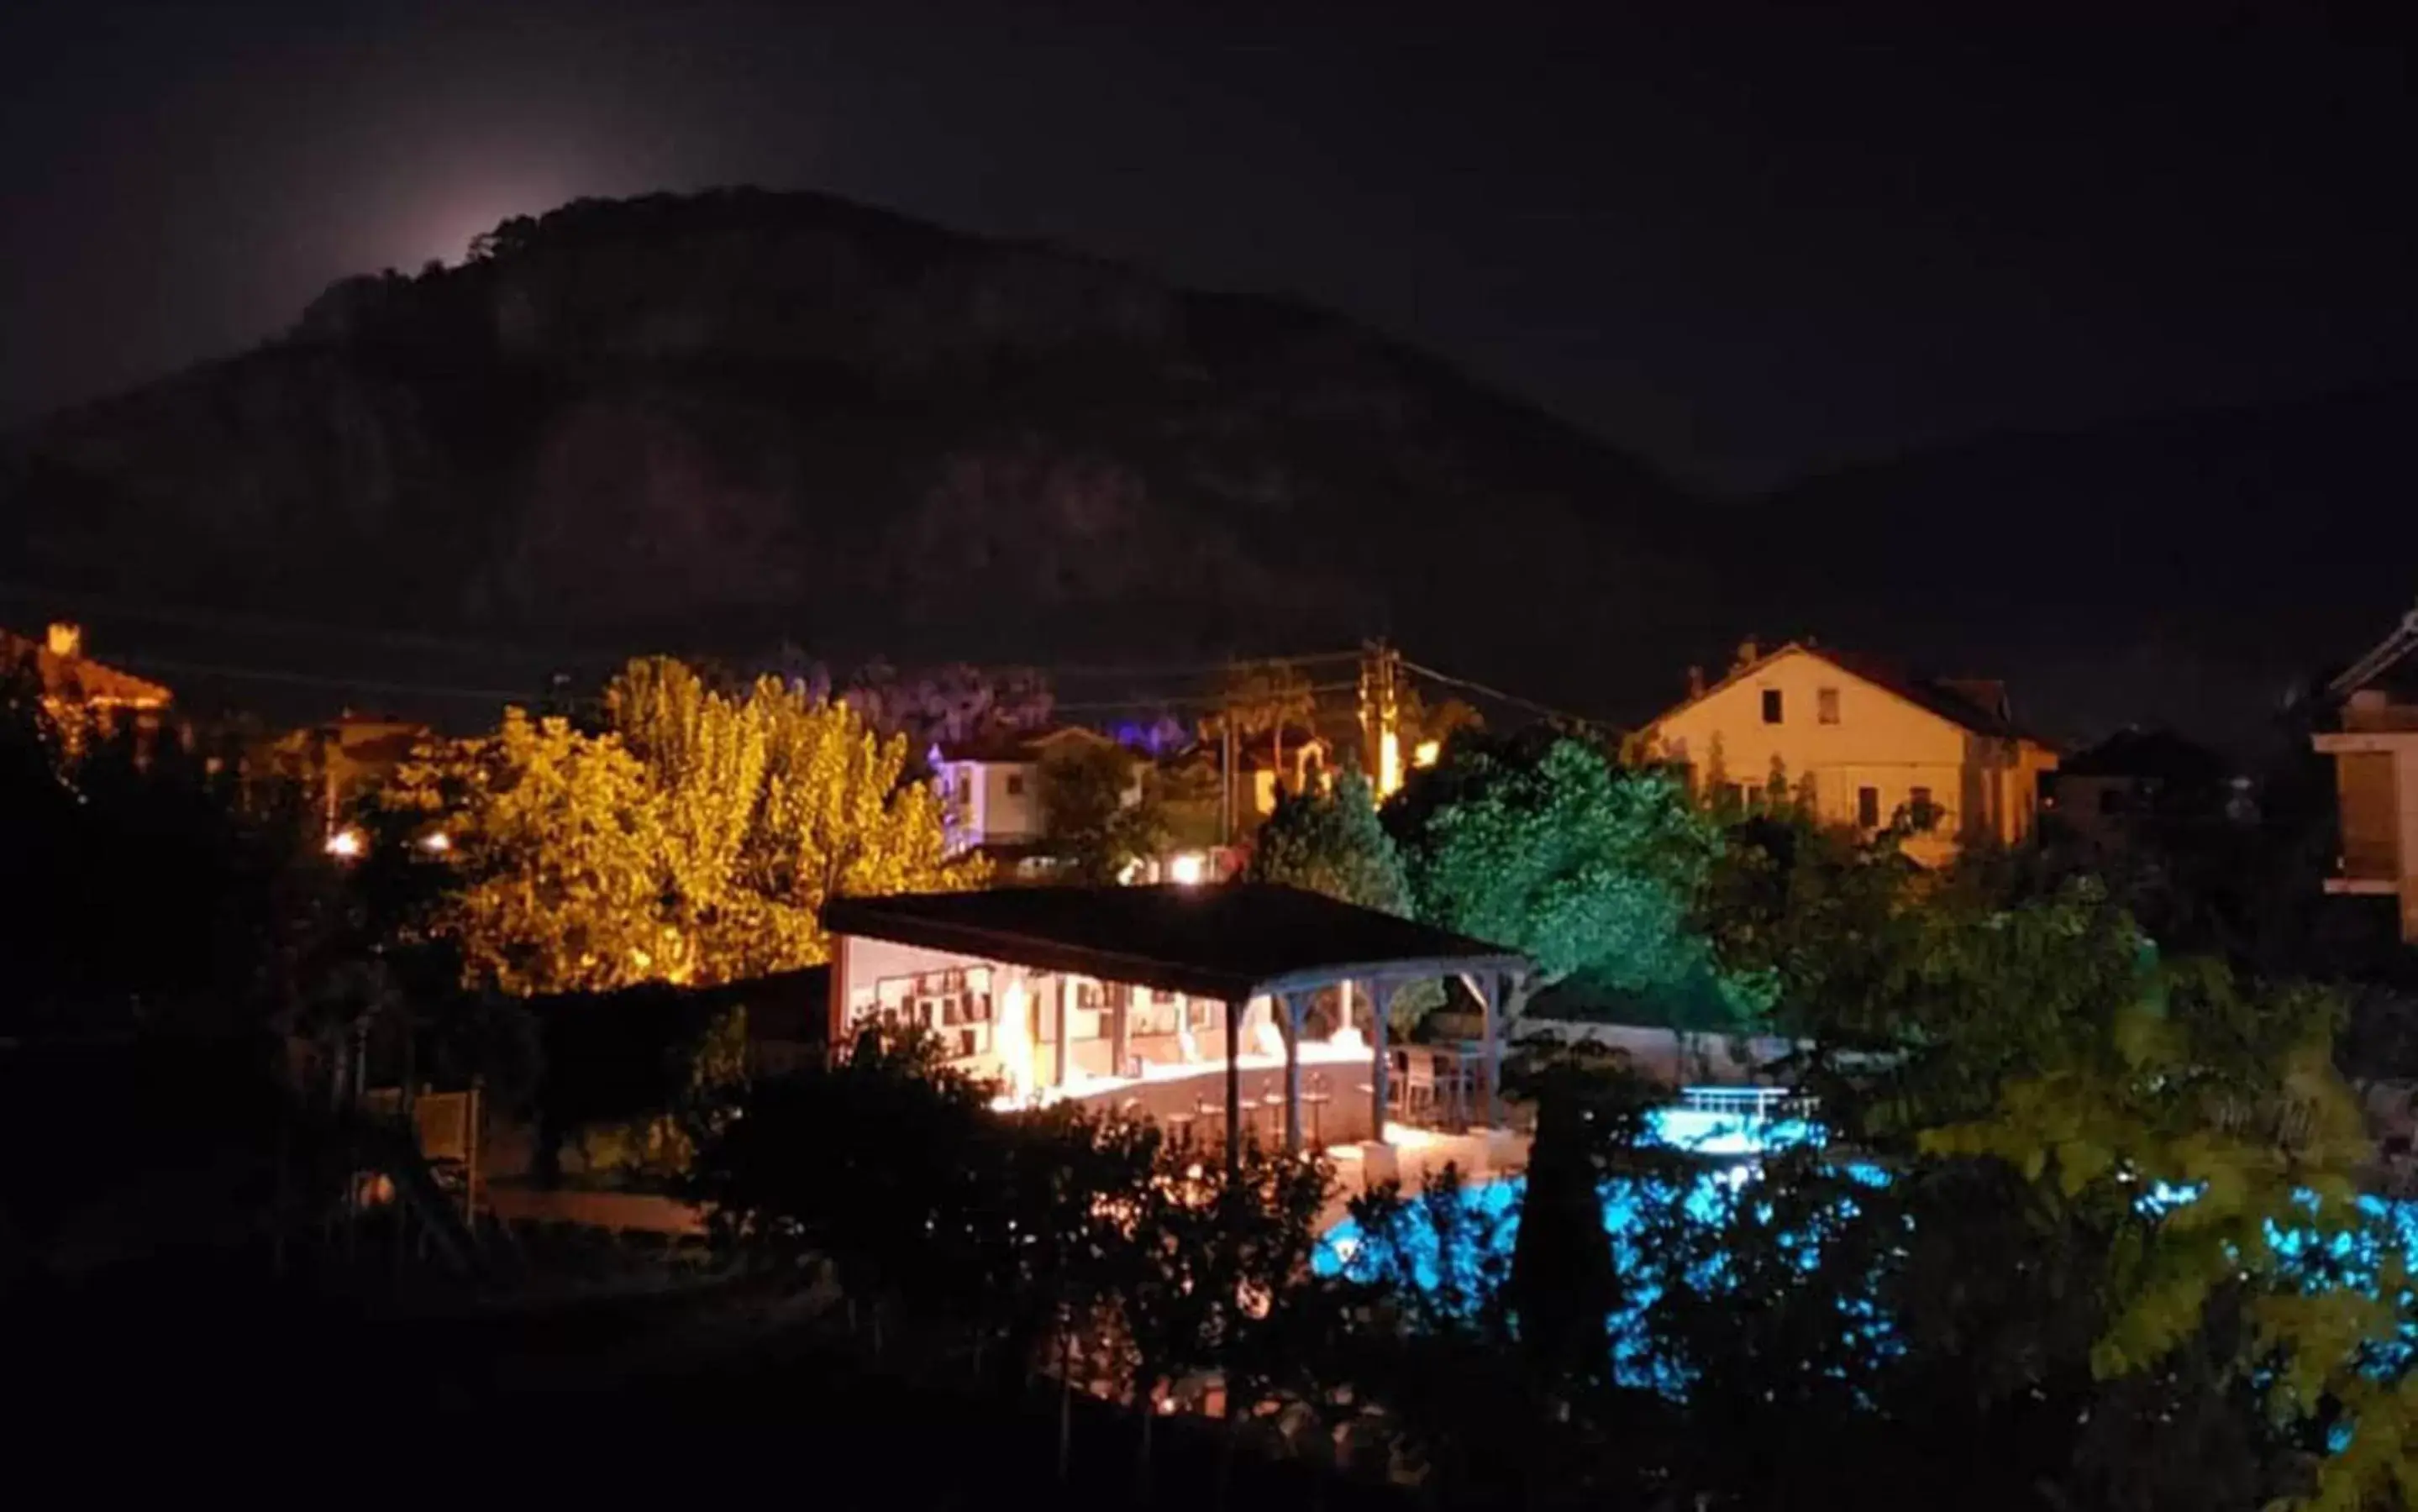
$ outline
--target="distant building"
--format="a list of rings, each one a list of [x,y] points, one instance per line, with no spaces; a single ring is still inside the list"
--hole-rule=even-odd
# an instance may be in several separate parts
[[[1293,794],[1326,790],[1334,772],[1332,745],[1325,738],[1304,731],[1288,735],[1281,771],[1271,764],[1273,752],[1258,748],[1257,741],[1239,749],[1239,771],[1247,774],[1249,809],[1256,819],[1274,814],[1279,790]]]
[[[346,711],[331,722],[289,732],[275,743],[275,756],[281,770],[310,785],[317,792],[329,833],[333,834],[344,811],[360,797],[385,780],[433,731],[420,722]]]
[[[0,669],[12,673],[22,670],[38,683],[46,709],[57,719],[76,713],[91,717],[106,730],[119,719],[156,720],[171,707],[174,698],[169,688],[112,667],[84,655],[83,628],[69,621],[51,622],[41,641],[0,630]]]
[[[1108,736],[1076,725],[1037,732],[1002,732],[973,741],[933,745],[926,756],[944,811],[944,831],[951,854],[982,851],[1009,870],[1046,870],[1046,818],[1041,793],[1041,766],[1055,754],[1087,747],[1120,749]],[[1138,761],[1128,802],[1139,802],[1141,779]]]
[[[2315,750],[2333,758],[2335,770],[2340,841],[2336,874],[2325,883],[2330,893],[2395,899],[2402,939],[2418,944],[2418,609],[2413,609],[2395,631],[2328,686],[2334,704],[2333,726],[2313,735]]]
[[[2167,730],[2128,728],[2062,760],[2048,780],[2047,802],[2055,829],[2093,848],[2115,848],[2140,839],[2145,830],[2222,821],[2242,816],[2238,806],[2244,801],[2221,756]]]
[[[1764,802],[1775,777],[1823,822],[1877,831],[1904,813],[1918,829],[1905,848],[1916,860],[1937,864],[1976,840],[2015,845],[2036,832],[2041,777],[2058,767],[2054,749],[2016,726],[2003,685],[1990,680],[1917,679],[1870,657],[1797,642],[1761,655],[1749,641],[1730,675],[1658,717],[1644,734],[1649,757],[1683,766],[1696,793],[1752,810]]]

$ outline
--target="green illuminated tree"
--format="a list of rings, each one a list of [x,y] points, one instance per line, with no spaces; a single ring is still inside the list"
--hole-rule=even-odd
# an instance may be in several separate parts
[[[1866,845],[1779,817],[1737,829],[1704,910],[1735,968],[1766,979],[1780,1020],[1806,1045],[1793,1072],[1849,1159],[1808,1151],[1765,1158],[1752,1183],[1712,1211],[1655,1205],[1636,1248],[1654,1269],[1653,1352],[1689,1379],[1680,1483],[1717,1500],[1866,1497],[1912,1505],[1969,1492],[1979,1471],[2039,1505],[2145,1507],[2262,1504],[2285,1499],[2340,1508],[2403,1504],[2412,1484],[2410,1306],[2403,1263],[2388,1245],[2364,1276],[2354,1260],[2376,1236],[2352,1198],[2365,1146],[2357,1111],[2328,1061],[2335,1007],[2324,994],[2243,983],[2217,962],[2163,959],[2121,909],[2089,880],[2012,894],[1982,872],[1932,874],[1904,863],[1889,841]]]
[[[1276,808],[1255,834],[1245,874],[1249,880],[1293,886],[1390,913],[1408,914],[1411,901],[1408,881],[1396,846],[1380,822],[1370,784],[1359,772],[1346,771],[1326,793],[1279,794]]]
[[[1417,913],[1436,925],[1519,949],[1536,963],[1543,985],[1585,970],[1618,990],[1645,992],[1673,985],[1706,971],[1710,958],[1704,938],[1690,927],[1694,897],[1722,845],[1720,832],[1664,773],[1616,770],[1599,751],[1564,738],[1544,746],[1459,741],[1436,767],[1417,771],[1386,811],[1386,823],[1401,848]]]

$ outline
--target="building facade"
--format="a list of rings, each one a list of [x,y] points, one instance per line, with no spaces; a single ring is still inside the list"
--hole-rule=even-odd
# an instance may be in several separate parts
[[[2325,882],[2329,893],[2394,900],[2403,941],[2418,943],[2418,610],[2413,610],[2394,632],[2330,685],[2333,725],[2313,734],[2315,749],[2334,761],[2340,837],[2335,874]]]
[[[1937,864],[1974,842],[2013,845],[2030,838],[2038,825],[2040,779],[2058,765],[2054,749],[2016,728],[2002,686],[1974,681],[1949,682],[1910,678],[1867,657],[1794,642],[1766,655],[1742,647],[1739,663],[1727,677],[1657,718],[1644,734],[1647,756],[1685,768],[1692,792],[1751,811],[1768,802],[1776,783],[1823,822],[1874,832],[1905,816],[1915,828],[1905,851],[1920,862]]]
[[[62,620],[49,624],[40,641],[0,630],[0,671],[22,671],[38,682],[45,707],[55,720],[83,715],[105,730],[116,727],[120,720],[155,721],[168,710],[174,698],[168,688],[98,662],[84,654],[83,627]]]
[[[1041,767],[1058,753],[1087,746],[1116,749],[1115,742],[1100,733],[1074,725],[1037,733],[1005,732],[978,741],[933,746],[926,756],[944,811],[947,843],[952,854],[982,849],[1012,861],[1047,840],[1047,818],[1041,792]],[[1138,761],[1129,802],[1139,802],[1140,778]]]

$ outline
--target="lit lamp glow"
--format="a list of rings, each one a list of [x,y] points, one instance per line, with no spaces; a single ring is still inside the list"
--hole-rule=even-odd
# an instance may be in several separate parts
[[[1429,768],[1435,765],[1440,756],[1440,741],[1429,740],[1419,742],[1414,749],[1412,763],[1415,768]]]
[[[1206,858],[1199,852],[1183,852],[1171,857],[1169,864],[1169,874],[1171,880],[1179,885],[1198,885],[1206,877]]]
[[[432,832],[421,837],[420,844],[422,849],[433,854],[442,854],[448,852],[451,848],[450,836],[441,831]]]
[[[1378,793],[1381,800],[1392,796],[1402,785],[1401,751],[1398,734],[1389,728],[1380,734],[1379,754]]]
[[[1000,1062],[1003,1095],[1015,1106],[1023,1107],[1032,1099],[1033,1078],[1029,1021],[1030,993],[1022,978],[1011,976],[999,992],[999,1009],[993,1031],[993,1049]]]
[[[365,848],[363,836],[359,830],[350,827],[338,831],[329,836],[324,847],[326,853],[339,860],[350,860],[360,857]]]

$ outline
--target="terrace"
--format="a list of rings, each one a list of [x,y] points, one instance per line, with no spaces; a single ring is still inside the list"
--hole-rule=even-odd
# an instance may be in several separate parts
[[[829,1006],[834,1044],[876,1022],[926,1029],[954,1047],[960,1067],[998,1081],[1002,1108],[1071,1099],[1159,1123],[1177,1138],[1224,1145],[1232,1161],[1247,1136],[1283,1141],[1285,1149],[1386,1144],[1406,1120],[1463,1128],[1501,1126],[1502,1002],[1529,964],[1514,952],[1307,892],[1257,884],[1019,890],[838,900],[824,912],[835,939]],[[1411,983],[1458,979],[1480,1004],[1482,1031],[1474,1042],[1444,1047],[1389,1046],[1387,1017],[1395,995]]]

